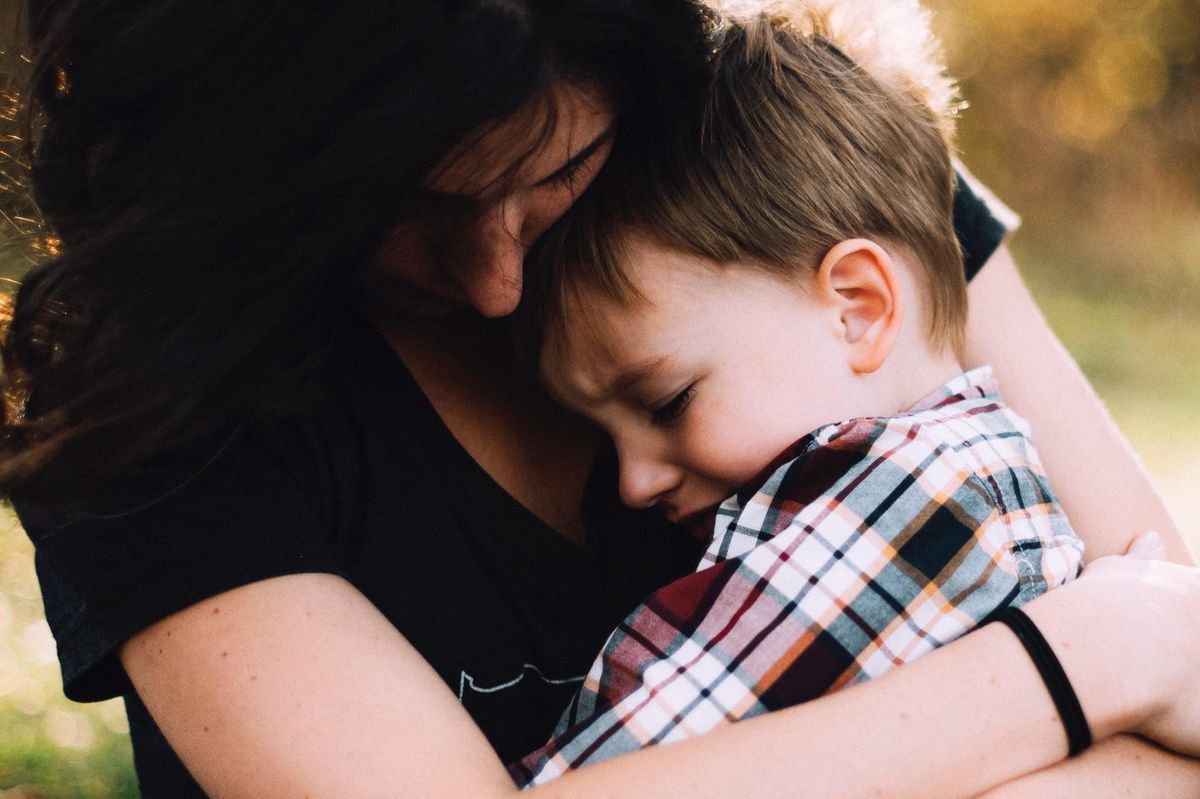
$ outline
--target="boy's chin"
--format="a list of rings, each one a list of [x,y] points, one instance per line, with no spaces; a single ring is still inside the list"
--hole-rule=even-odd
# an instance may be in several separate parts
[[[716,520],[717,506],[715,505],[701,511],[670,520],[686,530],[699,540],[708,540],[712,538],[714,525]]]

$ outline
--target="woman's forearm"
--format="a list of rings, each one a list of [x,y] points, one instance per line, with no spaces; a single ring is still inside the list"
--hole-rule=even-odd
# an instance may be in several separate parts
[[[664,796],[723,797],[749,794],[758,797],[965,797],[1054,763],[1066,755],[1066,739],[1044,687],[1017,640],[1004,627],[990,626],[880,678],[806,704],[737,723],[679,744],[657,746],[582,769],[531,792],[531,796]]]
[[[1162,533],[1170,559],[1189,564],[1192,558],[1145,470],[1079,369],[1049,328],[1024,285],[1007,247],[1000,247],[969,286],[970,310],[964,366],[992,365],[1007,402],[1030,421],[1036,443],[1053,486],[1075,528],[1087,544],[1087,560],[1125,551],[1132,538],[1149,529]]]
[[[1200,796],[1200,760],[1174,753],[1136,736],[1118,735],[1101,742],[1084,754],[1005,784],[982,795],[978,799],[1021,799],[1032,796],[1057,797],[1064,799],[1160,799],[1164,797],[1183,797]]]

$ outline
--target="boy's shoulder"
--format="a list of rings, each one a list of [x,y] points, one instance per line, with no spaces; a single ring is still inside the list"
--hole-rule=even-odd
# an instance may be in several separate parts
[[[760,478],[723,503],[717,513],[717,531],[754,530],[759,541],[768,539],[792,523],[812,517],[812,523],[829,524],[828,516],[841,516],[872,527],[902,527],[936,507],[953,504],[956,512],[981,524],[999,507],[1017,507],[1035,498],[1054,502],[1038,456],[1029,438],[1027,423],[1000,400],[997,384],[987,366],[958,375],[905,412],[892,416],[854,418],[822,426],[804,437],[766,469]]]
[[[810,434],[762,482],[725,501],[719,510],[714,538],[703,563],[712,563],[741,554],[791,528],[837,536],[838,531],[870,531],[873,540],[904,541],[915,529],[936,530],[941,541],[970,540],[979,530],[992,530],[1004,547],[1019,538],[1038,537],[1049,543],[1073,538],[1028,434],[1028,424],[1002,402],[989,368],[980,368],[956,377],[901,415],[858,418],[824,426]]]

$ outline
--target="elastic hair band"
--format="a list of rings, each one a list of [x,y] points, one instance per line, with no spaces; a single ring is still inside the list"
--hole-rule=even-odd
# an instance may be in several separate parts
[[[1015,607],[1005,607],[991,619],[1002,623],[1012,630],[1026,650],[1047,688],[1065,729],[1069,747],[1068,756],[1073,757],[1087,749],[1093,742],[1092,734],[1077,696],[1070,683],[1064,670],[1049,644],[1033,622],[1024,612]]]

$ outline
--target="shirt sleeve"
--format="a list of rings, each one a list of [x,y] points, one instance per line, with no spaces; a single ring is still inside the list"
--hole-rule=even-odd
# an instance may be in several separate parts
[[[975,276],[1008,235],[1020,226],[1020,218],[972,175],[962,163],[954,161],[956,181],[953,205],[953,220],[955,233],[963,253],[965,274],[969,281]]]
[[[340,573],[321,523],[314,485],[306,486],[278,448],[265,438],[243,434],[207,463],[177,471],[155,491],[121,503],[108,502],[104,513],[76,513],[60,519],[16,503],[19,516],[35,545],[35,563],[42,588],[46,617],[57,642],[65,694],[74,701],[97,701],[125,693],[130,687],[117,657],[118,648],[127,638],[174,612],[229,589],[271,577],[304,572]]]

